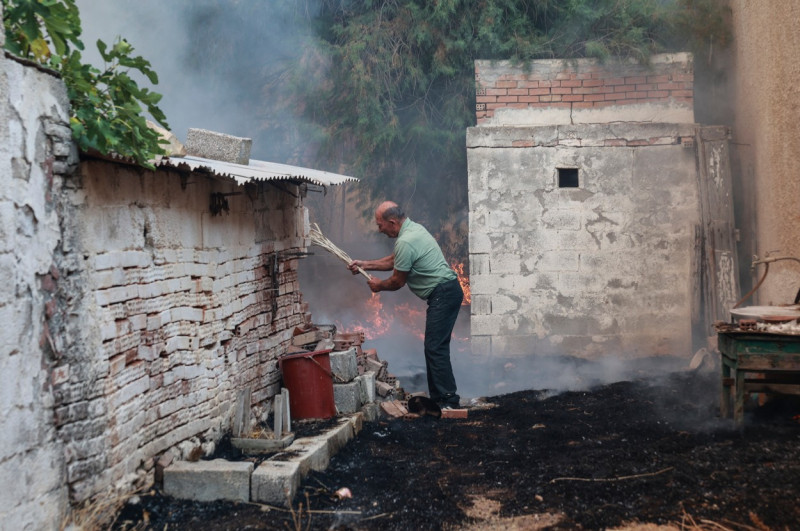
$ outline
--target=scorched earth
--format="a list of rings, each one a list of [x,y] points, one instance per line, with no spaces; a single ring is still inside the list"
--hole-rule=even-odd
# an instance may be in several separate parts
[[[253,529],[364,529],[373,530],[444,529],[651,529],[786,530],[800,528],[800,425],[796,400],[780,396],[764,405],[753,404],[741,429],[718,415],[719,373],[710,370],[703,372],[677,371],[657,378],[633,379],[578,392],[552,393],[545,390],[523,391],[487,398],[487,405],[470,409],[468,420],[384,419],[369,424],[334,458],[326,472],[312,472],[304,481],[290,511],[245,503],[197,503],[169,499],[156,489],[129,502],[117,516],[114,529],[224,530]],[[335,493],[344,487],[353,494],[347,499]]]

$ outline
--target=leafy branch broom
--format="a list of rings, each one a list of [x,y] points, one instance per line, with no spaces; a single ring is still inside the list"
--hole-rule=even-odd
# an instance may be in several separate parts
[[[310,228],[309,234],[312,244],[319,246],[333,254],[346,263],[349,264],[353,261],[348,254],[339,248],[332,242],[328,238],[324,236],[316,223]],[[358,272],[365,276],[368,280],[372,278],[365,270],[358,266]]]

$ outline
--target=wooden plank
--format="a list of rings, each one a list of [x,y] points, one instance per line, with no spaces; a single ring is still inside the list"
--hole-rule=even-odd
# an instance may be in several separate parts
[[[746,381],[744,385],[746,393],[776,393],[783,394],[800,395],[800,384],[788,384],[784,383],[780,384],[776,383],[747,383],[750,381]]]
[[[284,409],[285,407],[284,402],[284,398],[282,394],[277,394],[274,398],[274,409],[273,413],[274,425],[274,434],[276,438],[280,438],[283,433]]]
[[[726,321],[730,319],[729,310],[739,301],[738,263],[733,206],[732,181],[730,167],[727,129],[719,126],[698,127],[696,132],[702,231],[703,277],[703,292],[706,335],[710,335],[713,322],[719,320]]]
[[[284,406],[283,411],[284,412],[283,419],[284,430],[287,432],[291,432],[291,417],[290,408],[289,391],[286,387],[281,389],[281,394],[283,398],[283,402]]]
[[[315,343],[321,339],[319,330],[313,330],[308,332],[303,333],[293,336],[292,340],[292,344],[296,346],[301,346],[306,345],[311,343]]]
[[[237,394],[236,407],[233,418],[232,435],[234,437],[239,437],[250,432],[251,391],[249,387],[238,391]]]

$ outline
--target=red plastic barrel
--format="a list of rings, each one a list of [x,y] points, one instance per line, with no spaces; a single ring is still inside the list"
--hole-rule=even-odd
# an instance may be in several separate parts
[[[327,419],[336,415],[336,410],[333,389],[333,378],[331,372],[329,354],[332,350],[323,350],[314,352],[293,354],[280,359],[279,364],[282,374],[284,385],[289,391],[289,397],[291,416],[296,419]]]

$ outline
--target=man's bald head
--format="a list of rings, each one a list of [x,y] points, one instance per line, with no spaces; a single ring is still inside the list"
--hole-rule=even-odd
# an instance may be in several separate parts
[[[392,219],[401,220],[405,219],[405,214],[399,206],[394,201],[383,201],[377,208],[375,212],[376,216],[384,220],[388,220]]]
[[[395,203],[391,201],[385,201],[376,208],[375,215],[376,222],[379,231],[391,238],[396,238],[405,219],[405,215],[401,208]]]

